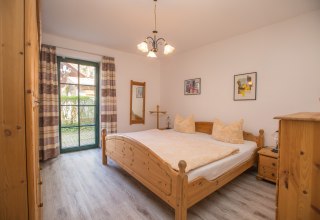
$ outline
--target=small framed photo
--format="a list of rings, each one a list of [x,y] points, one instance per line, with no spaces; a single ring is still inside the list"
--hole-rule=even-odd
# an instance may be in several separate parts
[[[140,86],[136,88],[136,98],[143,98],[143,88],[144,87]]]
[[[257,82],[257,72],[251,72],[253,73],[249,73],[234,75],[234,101],[249,100],[256,100]]]
[[[184,85],[184,95],[200,95],[201,93],[201,78],[194,78],[196,79],[191,79],[185,80]]]

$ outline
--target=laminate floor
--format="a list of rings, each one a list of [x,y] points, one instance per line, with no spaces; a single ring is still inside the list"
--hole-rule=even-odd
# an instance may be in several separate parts
[[[129,220],[151,220],[174,219],[174,210],[119,167],[113,161],[109,160],[109,166],[104,166],[101,162],[101,149],[94,149],[73,153],[63,154],[56,158],[42,164],[43,188],[43,197],[44,205],[43,214],[44,220],[88,220],[92,219],[97,220],[116,220],[120,219]],[[191,220],[235,220],[244,220],[275,219],[275,185],[264,181],[258,181],[255,177],[255,172],[251,171],[247,171],[233,181],[209,196],[188,210],[188,219]]]

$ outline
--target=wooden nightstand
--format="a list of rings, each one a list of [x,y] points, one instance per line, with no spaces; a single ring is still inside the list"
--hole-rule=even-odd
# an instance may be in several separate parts
[[[258,171],[257,179],[261,180],[262,179],[268,180],[272,182],[276,183],[277,177],[278,154],[271,151],[273,149],[270,147],[265,147],[258,151],[259,156],[259,160]]]

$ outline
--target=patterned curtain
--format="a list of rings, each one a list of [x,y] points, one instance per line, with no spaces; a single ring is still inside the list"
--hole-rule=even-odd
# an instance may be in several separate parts
[[[39,154],[40,160],[46,160],[57,156],[60,154],[59,141],[59,132],[58,91],[58,82],[57,65],[56,48],[53,46],[45,45],[41,45],[40,60],[39,88],[39,99],[40,103],[39,110]]]
[[[116,94],[116,88],[115,69],[115,65],[114,58],[110,57],[103,57],[101,64],[101,80],[100,84],[101,90],[101,95],[100,100],[101,106],[100,113],[101,111],[100,122],[101,130],[106,128],[108,134],[117,132],[117,117]]]

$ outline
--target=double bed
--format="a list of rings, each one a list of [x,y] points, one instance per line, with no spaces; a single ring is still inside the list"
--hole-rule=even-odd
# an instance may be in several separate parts
[[[107,135],[105,130],[102,131],[102,161],[106,166],[108,157],[109,157],[168,204],[175,209],[175,220],[187,220],[187,209],[215,191],[236,177],[255,164],[257,157],[257,151],[264,145],[264,134],[263,130],[259,130],[259,135],[256,136],[247,132],[243,132],[244,140],[244,144],[230,144],[214,140],[211,135],[213,124],[212,122],[196,122],[195,125],[196,134],[186,134],[177,132],[173,130],[159,130],[155,129],[146,131],[122,134]],[[211,148],[216,148],[220,157],[206,158],[206,151],[208,155],[215,153]],[[199,163],[198,158],[205,158],[206,160]]]

